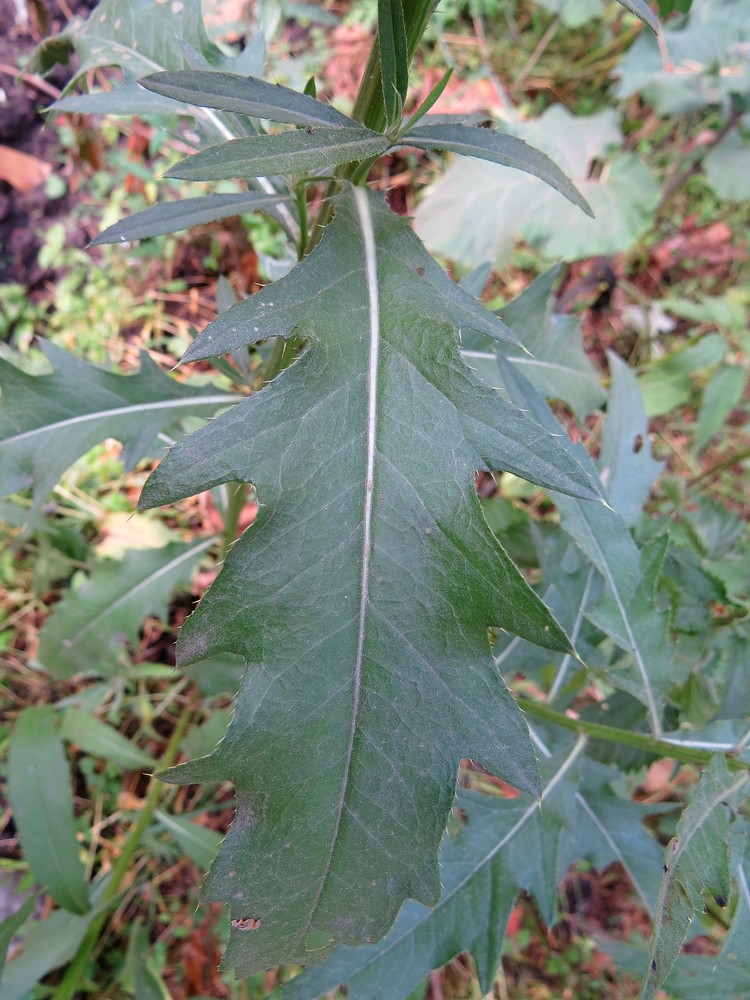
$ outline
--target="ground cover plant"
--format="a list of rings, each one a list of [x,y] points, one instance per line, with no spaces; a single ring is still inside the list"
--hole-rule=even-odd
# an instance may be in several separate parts
[[[683,240],[657,244],[648,268],[637,268],[665,209],[717,180],[717,164],[742,173],[747,86],[733,10],[719,3],[704,6],[725,49],[702,64],[693,49],[697,9],[666,22],[668,51],[701,97],[683,98],[648,53],[635,57],[658,26],[653,12],[639,1],[608,15],[612,25],[647,23],[615,70],[628,115],[590,105],[575,116],[559,103],[530,119],[513,110],[500,80],[501,126],[470,110],[439,111],[456,77],[431,65],[465,17],[483,39],[483,70],[493,63],[485,26],[498,12],[494,3],[434,11],[432,2],[357,4],[347,14],[377,29],[349,115],[319,95],[299,59],[297,89],[276,83],[266,48],[276,6],[260,10],[242,50],[218,44],[207,35],[199,4],[106,1],[40,46],[30,68],[76,67],[54,113],[156,116],[170,163],[168,179],[214,183],[212,191],[178,185],[175,200],[160,201],[109,226],[93,243],[120,245],[263,211],[271,222],[252,222],[264,287],[239,300],[226,279],[215,285],[219,316],[198,334],[181,327],[159,360],[181,349],[186,365],[175,378],[144,352],[130,372],[105,371],[93,343],[72,354],[55,340],[28,347],[44,318],[25,312],[15,291],[8,332],[23,332],[2,360],[0,480],[12,544],[3,571],[21,641],[7,628],[13,710],[6,772],[20,906],[2,925],[5,942],[21,934],[0,983],[0,996],[476,996],[496,988],[507,928],[506,968],[525,962],[513,949],[519,917],[558,927],[566,886],[615,865],[636,898],[649,939],[597,942],[635,980],[620,981],[575,952],[556,968],[566,978],[566,961],[586,968],[578,993],[739,997],[749,992],[747,538],[741,494],[731,476],[705,488],[747,458],[743,412],[747,291],[715,277],[678,295],[660,295],[636,280],[689,260]],[[401,218],[392,165],[431,171],[437,152],[455,154],[415,211],[417,230],[429,248],[454,261],[456,284]],[[695,109],[714,108],[710,134],[668,175],[637,155],[657,130],[695,128]],[[506,265],[513,235],[525,238],[518,260],[538,275],[500,303],[495,269]],[[584,353],[581,320],[554,310],[560,269],[544,267],[545,256],[572,261],[558,304],[593,302]],[[41,594],[70,583],[43,622],[29,622],[25,587]],[[603,336],[602,300],[624,290],[631,296],[614,338]],[[648,419],[689,470],[654,459]],[[552,27],[588,24],[595,13],[561,5]],[[678,406],[695,429],[685,438],[657,423]],[[545,29],[519,75],[528,80],[554,33]],[[197,894],[197,869],[208,870],[196,917],[179,900]],[[333,15],[299,4],[285,12],[300,21]],[[204,597],[190,616],[185,591],[198,576]],[[116,66],[115,89],[98,89],[101,67]],[[113,488],[115,457],[135,473]],[[650,119],[632,97],[643,90],[658,116]],[[678,321],[694,321],[696,333],[685,345]],[[178,628],[178,680],[172,670],[171,639]],[[714,450],[728,419],[728,452]],[[725,142],[739,168],[716,158]],[[433,47],[413,68],[421,39]]]

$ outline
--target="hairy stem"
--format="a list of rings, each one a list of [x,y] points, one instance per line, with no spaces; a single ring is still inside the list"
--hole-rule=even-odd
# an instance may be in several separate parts
[[[158,777],[152,775],[145,803],[137,821],[131,831],[113,868],[107,885],[102,894],[100,905],[105,909],[91,923],[85,936],[54,995],[54,1000],[74,1000],[81,995],[80,986],[88,962],[108,918],[109,905],[113,902],[118,894],[121,883],[140,844],[142,838],[150,824],[165,786]],[[160,761],[163,770],[173,765],[178,755],[180,743],[187,729],[193,707],[189,705],[182,710]]]

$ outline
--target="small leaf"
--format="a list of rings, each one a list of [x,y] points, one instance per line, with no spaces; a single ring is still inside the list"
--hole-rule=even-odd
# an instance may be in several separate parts
[[[197,106],[232,112],[276,122],[305,126],[343,127],[356,128],[357,123],[332,107],[304,94],[283,86],[266,82],[260,79],[221,72],[199,71],[157,72],[141,78],[138,83],[146,89],[174,100]]]
[[[403,7],[403,0],[378,0],[378,37],[380,56],[381,79],[387,123],[392,125],[400,118],[405,103],[408,86],[408,61],[406,32]]]
[[[16,933],[33,911],[37,900],[35,896],[30,896],[24,900],[19,908],[0,922],[0,987],[2,983],[3,972],[9,948]]]
[[[154,768],[155,762],[153,758],[138,749],[114,727],[103,722],[87,712],[82,710],[72,708],[64,711],[61,729],[62,739],[75,744],[87,753],[100,757],[122,768],[137,771]]]
[[[519,170],[539,178],[585,212],[588,216],[593,217],[592,209],[573,183],[548,156],[517,137],[487,129],[458,125],[428,125],[408,132],[400,138],[400,142],[423,149],[437,149],[474,157]]]
[[[667,977],[678,955],[694,916],[702,910],[705,893],[709,891],[725,904],[730,895],[729,832],[728,805],[750,777],[747,772],[738,775],[728,770],[722,756],[717,754],[702,776],[677,826],[676,834],[666,849],[664,866],[665,871],[657,903],[654,932],[649,953],[648,971],[639,1000],[652,1000]]]
[[[104,560],[97,563],[87,583],[69,593],[55,608],[41,630],[38,656],[41,663],[56,677],[68,677],[77,673],[114,674],[120,662],[124,643],[135,641],[146,614],[165,614],[168,599],[175,587],[189,583],[192,573],[203,556],[215,543],[215,538],[200,538],[188,544],[173,543],[162,548],[128,552],[121,560]]]
[[[73,958],[85,936],[90,923],[97,915],[97,910],[91,909],[87,914],[78,916],[63,910],[54,910],[47,919],[31,921],[24,934],[23,951],[11,961],[6,964],[0,984],[0,1000],[27,1000],[43,978],[50,972],[64,965]]]
[[[103,231],[92,240],[91,246],[132,241],[178,232],[187,228],[234,216],[258,211],[292,199],[279,194],[275,195],[247,192],[240,194],[214,194],[159,204],[121,220]]]
[[[618,0],[622,6],[635,15],[649,27],[654,33],[658,35],[660,30],[659,21],[657,16],[645,0]]]
[[[18,716],[11,740],[8,765],[8,793],[23,851],[36,880],[62,907],[75,914],[85,914],[89,909],[89,895],[74,824],[70,774],[62,743],[57,731],[55,713],[49,706],[25,708]]]
[[[154,816],[156,820],[168,831],[179,846],[199,867],[205,871],[209,869],[221,845],[222,835],[216,831],[189,821],[182,817],[168,814],[156,809]]]
[[[418,126],[419,122],[426,116],[442,95],[453,73],[453,67],[449,67],[424,100],[404,125],[404,130],[406,131]],[[432,124],[437,124],[433,119],[440,116],[434,116],[432,120]],[[466,120],[462,115],[462,120]]]
[[[167,177],[191,180],[220,180],[292,173],[305,173],[379,155],[388,148],[389,138],[363,127],[345,128],[316,127],[266,135],[235,139],[217,146],[213,146],[182,161],[167,172]]]
[[[746,380],[746,373],[741,365],[727,365],[719,368],[710,379],[703,392],[696,431],[695,445],[698,450],[702,449],[713,435],[719,432],[733,409],[740,404]]]
[[[4,359],[0,359],[0,384],[3,390],[0,405],[0,496],[33,487],[34,510],[38,510],[64,470],[92,447],[108,437],[115,437],[123,443],[123,462],[130,468],[154,446],[159,433],[177,434],[180,420],[189,415],[209,415],[245,397],[208,386],[190,386],[165,376],[144,351],[141,356],[141,369],[137,374],[126,376],[106,372],[44,341],[41,348],[55,369],[52,374],[36,376],[26,374]]]

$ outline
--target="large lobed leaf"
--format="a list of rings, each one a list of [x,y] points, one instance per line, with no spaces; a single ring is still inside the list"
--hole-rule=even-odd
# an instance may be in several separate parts
[[[208,416],[244,397],[207,386],[190,386],[165,376],[146,353],[142,352],[140,372],[129,377],[106,372],[44,341],[41,348],[55,369],[50,375],[32,376],[0,358],[0,382],[3,392],[0,408],[0,495],[6,495],[29,487],[33,488],[35,509],[40,506],[65,469],[92,447],[108,437],[116,438],[123,443],[123,460],[130,468],[155,445],[159,435],[174,432],[182,419],[190,415]]]
[[[230,901],[234,923],[227,960],[239,976],[278,963],[319,961],[337,942],[375,941],[388,930],[406,896],[433,905],[441,892],[436,853],[452,801],[458,760],[470,755],[521,789],[537,792],[536,766],[526,727],[489,656],[487,626],[506,628],[548,648],[569,649],[569,641],[498,544],[482,516],[473,485],[474,469],[506,468],[545,486],[597,500],[598,487],[555,438],[474,378],[461,361],[455,328],[474,326],[508,339],[508,330],[447,278],[410,231],[379,199],[360,190],[346,189],[320,246],[290,275],[227,311],[201,334],[186,358],[211,356],[272,335],[299,335],[310,346],[276,381],[174,448],[145,486],[143,505],[165,504],[227,480],[255,483],[261,508],[254,524],[231,552],[217,581],[182,631],[178,655],[186,663],[223,652],[240,653],[249,663],[229,733],[213,754],[169,771],[172,782],[232,781],[237,788],[238,815],[204,887],[205,899]]]

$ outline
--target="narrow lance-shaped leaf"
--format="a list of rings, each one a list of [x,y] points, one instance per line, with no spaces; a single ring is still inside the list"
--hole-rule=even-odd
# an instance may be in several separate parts
[[[184,103],[242,114],[252,117],[301,126],[356,127],[357,123],[334,108],[307,95],[277,84],[272,84],[257,78],[222,72],[182,70],[184,71],[155,73],[139,79],[139,84],[147,90]]]
[[[652,1000],[674,964],[695,914],[702,909],[705,892],[711,892],[720,906],[726,906],[730,890],[729,841],[729,807],[733,798],[747,783],[750,775],[729,772],[722,756],[717,754],[697,785],[690,803],[678,823],[675,836],[666,849],[663,878],[656,909],[654,932],[650,948],[648,973],[640,996],[641,1000]]]
[[[468,362],[477,369],[484,379],[494,386],[497,381],[497,351],[512,361],[515,368],[520,369],[542,395],[549,399],[560,399],[566,402],[580,421],[607,399],[599,378],[583,348],[580,320],[576,317],[554,312],[553,286],[559,274],[559,267],[553,267],[534,280],[520,295],[501,310],[504,320],[514,331],[530,353],[526,355],[512,347],[489,344],[485,339],[465,337],[463,353]]]
[[[81,749],[90,754],[101,757],[122,768],[133,770],[154,769],[155,763],[154,759],[134,746],[132,742],[120,733],[115,727],[103,722],[88,712],[80,709],[70,708],[64,712],[61,730],[62,738],[77,745]]]
[[[57,731],[54,710],[48,706],[25,708],[19,715],[12,736],[8,764],[8,794],[24,855],[37,882],[65,909],[77,914],[85,914],[89,909],[89,895],[75,831],[70,774],[62,743]]]
[[[127,552],[122,560],[104,560],[96,565],[89,580],[79,588],[70,592],[55,608],[41,630],[38,658],[55,677],[67,677],[80,672],[112,675],[120,664],[125,642],[134,642],[147,614],[165,614],[170,593],[180,584],[187,584],[200,559],[215,542],[213,537],[199,539],[190,543],[173,543],[161,548]]]
[[[460,124],[423,124],[411,129],[399,138],[401,143],[423,149],[437,149],[474,157],[521,170],[542,180],[591,217],[593,213],[587,201],[564,173],[548,156],[517,137],[482,128],[477,128]]]
[[[24,900],[18,910],[0,921],[0,982],[1,982],[7,954],[14,936],[18,930],[31,914],[37,901],[36,896],[30,896]]]
[[[618,0],[618,2],[642,21],[657,35],[660,29],[657,16],[645,0]]]
[[[472,480],[475,468],[509,468],[546,485],[597,499],[597,487],[552,437],[474,378],[462,363],[454,325],[480,310],[430,259],[406,223],[364,190],[347,188],[321,244],[290,275],[228,312],[204,331],[190,357],[293,331],[310,344],[304,354],[265,389],[174,448],[145,486],[143,504],[168,503],[225,480],[255,483],[260,507],[255,523],[232,550],[218,579],[182,631],[178,655],[186,663],[227,650],[242,654],[249,664],[228,735],[212,755],[169,771],[168,780],[187,782],[231,780],[237,788],[238,815],[204,887],[205,899],[230,901],[234,923],[227,960],[240,977],[271,964],[319,961],[335,943],[375,940],[384,934],[407,896],[433,905],[440,890],[436,854],[454,794],[459,758],[470,755],[520,788],[537,790],[536,768],[523,720],[494,667],[487,647],[487,627],[493,623],[551,648],[568,649],[568,640],[502,550],[482,517]],[[505,328],[488,313],[499,337]]]
[[[291,173],[304,173],[382,154],[389,146],[388,137],[363,127],[343,128],[318,127],[236,139],[214,146],[186,158],[167,172],[167,177],[189,180],[219,180]]]
[[[154,445],[159,434],[175,433],[180,420],[189,415],[208,415],[245,397],[208,386],[193,386],[181,383],[164,375],[146,353],[142,352],[140,372],[130,376],[108,373],[46,342],[41,347],[55,370],[50,375],[32,376],[0,358],[0,496],[33,486],[35,508],[40,507],[64,470],[89,449],[109,436],[123,442],[123,462],[130,468]]]
[[[648,432],[648,422],[637,378],[632,369],[613,352],[608,352],[608,358],[612,383],[607,406],[607,418],[603,431],[600,463],[602,479],[606,485],[609,501],[628,526],[634,526],[641,518],[643,507],[653,485],[663,466],[652,458]]]
[[[215,194],[161,203],[123,219],[106,229],[92,240],[91,246],[132,241],[178,232],[187,228],[242,214],[263,210],[292,199],[281,195],[269,195],[252,192],[245,192],[240,194]]]
[[[638,551],[622,518],[611,508],[580,503],[578,498],[562,495],[552,496],[560,512],[562,525],[602,575],[606,585],[605,596],[598,606],[596,625],[609,633],[623,649],[632,654],[634,665],[633,678],[627,678],[627,687],[620,676],[611,678],[648,706],[652,731],[659,736],[662,729],[660,699],[669,687],[665,640],[666,621],[654,609],[655,576],[649,579],[650,587],[642,581],[647,564],[641,564]],[[573,444],[561,428],[543,398],[524,376],[507,359],[499,358],[498,363],[504,389],[515,404],[524,407],[550,433],[559,433],[561,441],[592,475],[597,474],[593,462],[582,446]]]
[[[408,61],[406,32],[403,7],[403,0],[378,0],[378,41],[379,45],[381,78],[387,124],[393,124],[399,119],[404,107],[408,85]]]

